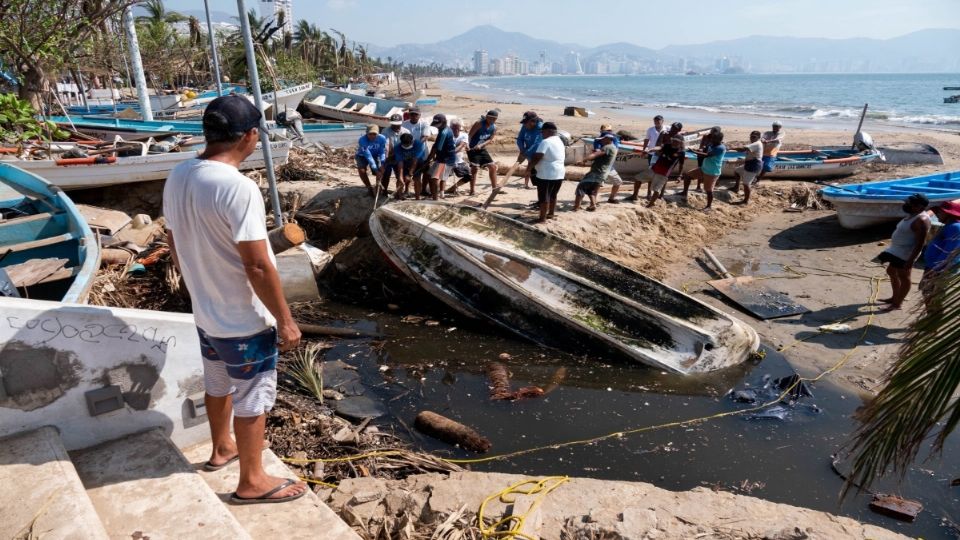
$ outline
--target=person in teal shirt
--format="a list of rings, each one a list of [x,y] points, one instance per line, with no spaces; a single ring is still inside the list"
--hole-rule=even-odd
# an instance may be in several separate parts
[[[686,199],[688,195],[689,186],[692,179],[697,179],[699,184],[702,181],[707,198],[707,204],[703,210],[708,211],[712,209],[714,187],[721,174],[723,160],[727,149],[723,143],[724,135],[721,131],[713,133],[711,142],[704,151],[696,150],[690,150],[695,154],[704,158],[702,165],[698,168],[691,171],[683,176],[684,185],[682,195]]]

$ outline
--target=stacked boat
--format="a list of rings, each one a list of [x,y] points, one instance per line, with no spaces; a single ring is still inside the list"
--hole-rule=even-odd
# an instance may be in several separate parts
[[[388,126],[390,117],[395,114],[400,114],[411,105],[404,101],[384,99],[342,91],[324,87],[318,87],[308,94],[303,101],[304,106],[312,113],[317,116],[341,122],[353,122],[365,124],[375,124],[384,128]]]
[[[201,120],[168,120],[146,121],[135,119],[125,119],[94,115],[78,117],[52,116],[48,118],[62,128],[80,132],[102,140],[111,140],[117,136],[128,140],[152,137],[156,138],[179,134],[202,136],[203,132]],[[303,135],[303,143],[320,143],[335,148],[339,148],[355,144],[366,127],[362,125],[339,123],[304,123],[301,128]],[[283,129],[278,123],[270,122],[271,131]]]
[[[0,161],[13,165],[43,178],[55,186],[66,190],[103,187],[107,186],[165,179],[177,164],[196,157],[202,150],[202,144],[181,151],[151,152],[151,148],[157,147],[151,139],[145,142],[132,142],[118,141],[109,144],[95,145],[75,143],[58,143],[54,145],[43,145],[42,150],[49,156],[42,159],[24,159],[18,154],[0,153]],[[278,141],[270,143],[274,165],[278,166],[286,162],[292,145],[291,141]],[[240,170],[262,169],[265,165],[260,143],[256,151],[240,164]]]
[[[960,171],[954,171],[900,179],[866,183],[828,186],[821,190],[822,197],[835,207],[840,225],[848,229],[860,229],[902,219],[905,215],[901,208],[905,199],[911,195],[917,193],[925,195],[932,206],[943,202],[960,199]]]

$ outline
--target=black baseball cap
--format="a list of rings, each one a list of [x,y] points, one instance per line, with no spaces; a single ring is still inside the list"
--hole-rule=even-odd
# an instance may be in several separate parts
[[[446,116],[443,114],[435,114],[432,121],[430,125],[433,126],[437,126],[439,125],[446,124],[447,120]]]
[[[558,129],[555,123],[553,122],[544,122],[541,128],[541,130],[556,130]]]
[[[413,107],[408,110],[408,114],[421,114],[421,112],[419,108],[417,107]]]
[[[499,110],[495,109],[490,109],[486,114],[486,116],[497,118],[499,115]]]
[[[255,127],[259,127],[262,118],[262,114],[253,103],[246,98],[239,95],[232,94],[219,97],[210,102],[204,112],[202,123],[204,131],[210,130],[219,133],[227,132],[234,133],[245,133]]]

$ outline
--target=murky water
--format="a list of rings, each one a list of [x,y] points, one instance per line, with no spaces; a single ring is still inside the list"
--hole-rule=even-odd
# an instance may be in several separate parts
[[[607,479],[644,481],[672,491],[708,486],[844,515],[926,539],[957,537],[941,523],[941,516],[960,523],[960,487],[950,487],[951,479],[960,477],[960,436],[949,440],[943,457],[913,467],[899,488],[888,482],[876,488],[922,502],[924,510],[913,525],[871,513],[868,495],[850,496],[840,508],[837,499],[843,481],[831,469],[831,454],[838,451],[856,425],[849,417],[862,403],[859,397],[824,381],[812,386],[813,398],[803,398],[795,408],[787,408],[786,419],[725,417],[698,424],[612,437],[588,444],[549,448],[556,444],[751,407],[725,396],[730,389],[760,388],[768,381],[793,373],[783,356],[770,352],[764,360],[705,377],[682,378],[624,362],[574,356],[531,345],[484,324],[462,318],[430,299],[423,299],[419,314],[440,324],[404,323],[399,314],[375,312],[356,306],[325,306],[357,326],[382,331],[388,336],[382,348],[373,348],[367,340],[344,341],[327,354],[327,359],[341,359],[357,367],[367,395],[381,399],[390,413],[376,423],[393,426],[398,434],[409,437],[424,450],[456,457],[478,457],[410,430],[417,412],[429,409],[472,426],[494,443],[490,456],[539,447],[547,449],[507,459],[472,465],[471,469],[542,476],[562,474]],[[543,397],[512,402],[491,402],[484,366],[506,352],[514,389],[531,385],[546,387],[565,373],[559,385]]]

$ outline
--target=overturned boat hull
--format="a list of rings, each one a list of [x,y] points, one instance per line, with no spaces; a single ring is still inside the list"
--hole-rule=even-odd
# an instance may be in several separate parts
[[[369,219],[372,234],[389,259],[403,272],[442,301],[466,315],[491,321],[537,343],[567,350],[601,350],[638,361],[666,371],[683,374],[707,372],[739,364],[760,346],[758,336],[751,327],[674,289],[555,236],[502,216],[473,208],[443,203],[413,201],[383,205]]]

